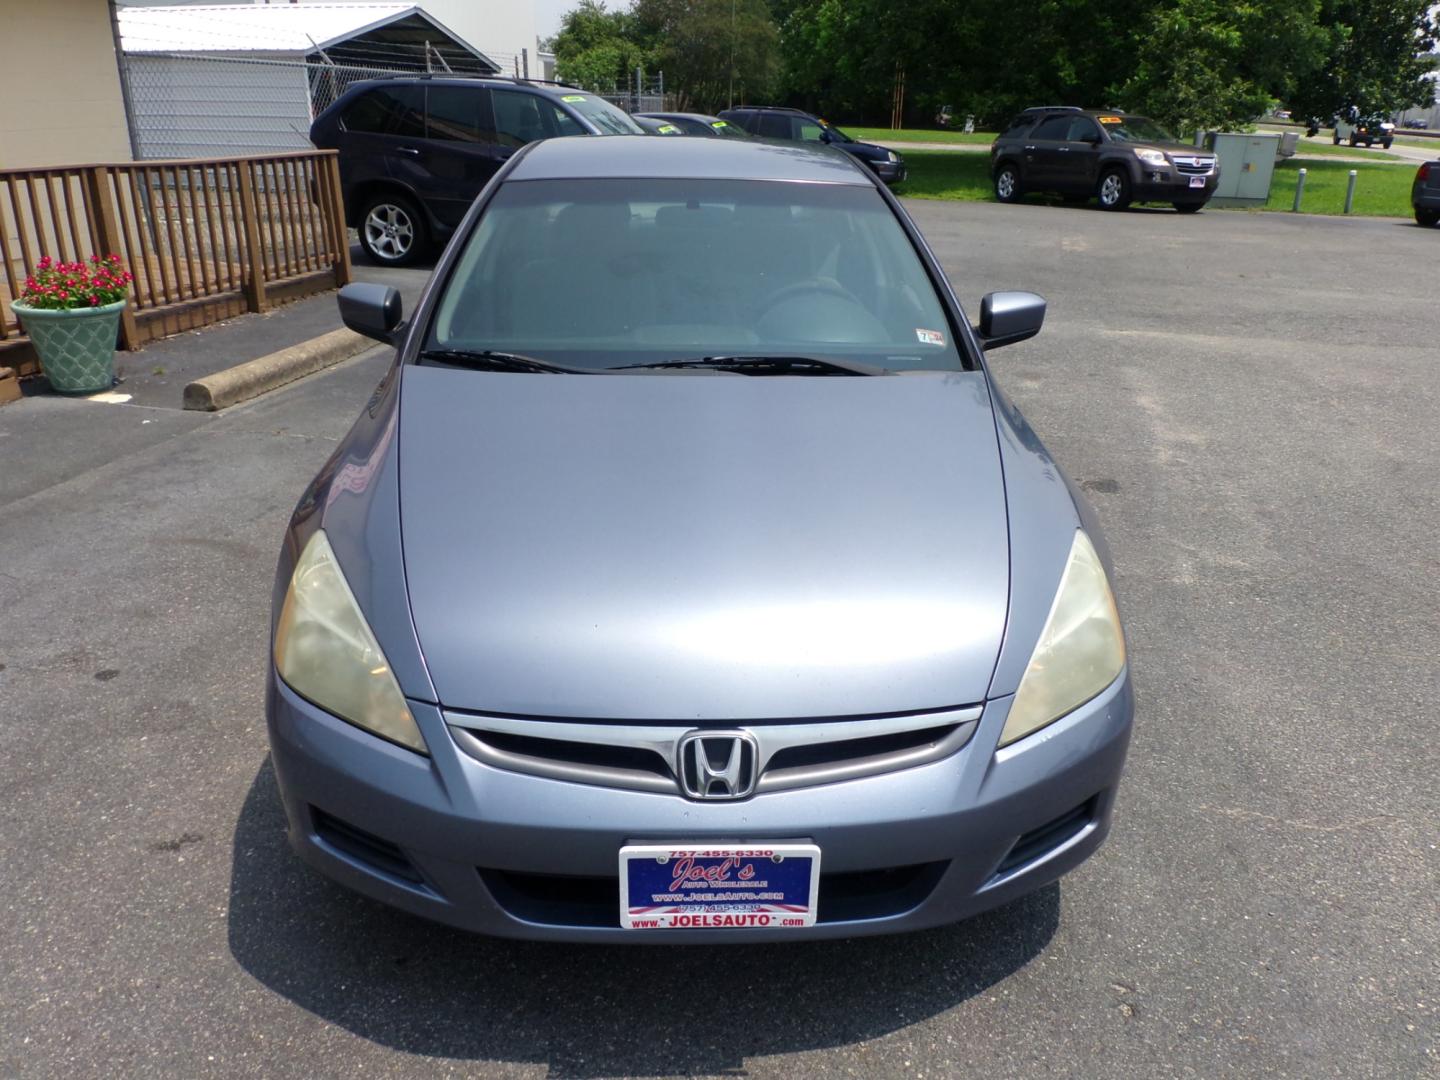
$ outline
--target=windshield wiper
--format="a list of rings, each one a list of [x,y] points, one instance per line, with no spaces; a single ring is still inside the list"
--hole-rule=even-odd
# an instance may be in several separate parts
[[[627,365],[607,369],[612,371],[654,369],[706,368],[735,371],[739,373],[761,375],[804,373],[871,376],[893,374],[890,369],[858,362],[789,355],[724,355]]]
[[[431,349],[422,351],[418,358],[422,360],[432,360],[451,365],[517,372],[580,374],[595,374],[597,370],[569,367],[521,354],[490,350]]]

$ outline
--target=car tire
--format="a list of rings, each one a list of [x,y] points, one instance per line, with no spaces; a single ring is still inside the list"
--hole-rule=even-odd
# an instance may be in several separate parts
[[[1185,214],[1191,214],[1199,212],[1203,207],[1203,203],[1180,203],[1178,202],[1173,204],[1176,211]]]
[[[1382,143],[1383,149],[1388,150],[1392,147],[1392,141],[1388,140]]]
[[[379,266],[399,267],[412,265],[423,255],[428,245],[428,237],[422,217],[414,202],[405,196],[386,192],[374,196],[366,202],[360,213],[358,231],[360,245],[368,261]]]
[[[1414,211],[1415,220],[1419,225],[1427,227],[1433,227],[1440,223],[1440,209],[1424,208],[1417,207]]]
[[[1358,139],[1352,136],[1349,140],[1349,146],[1352,148],[1358,147],[1359,143]]]
[[[1118,168],[1111,168],[1101,175],[1097,192],[1101,208],[1107,210],[1122,210],[1129,206],[1132,197],[1130,180],[1125,170]]]
[[[1004,203],[1013,203],[1018,201],[1023,194],[1018,169],[1012,164],[1007,162],[1000,165],[994,173],[994,191],[997,201]]]
[[[1341,139],[1337,132],[1332,135],[1332,139],[1333,145],[1339,146],[1341,142]]]

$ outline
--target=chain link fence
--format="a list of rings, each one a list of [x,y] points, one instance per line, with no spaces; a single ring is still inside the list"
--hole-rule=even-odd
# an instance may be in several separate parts
[[[402,61],[390,66],[271,60],[172,53],[127,54],[125,72],[136,157],[143,160],[243,155],[312,149],[308,136],[311,121],[357,81],[424,72],[427,68]],[[664,109],[663,83],[612,89],[598,95],[630,112]],[[495,62],[520,69],[519,58],[503,52],[489,52]],[[447,74],[447,68],[434,67],[432,74]],[[459,76],[479,73],[454,71]]]

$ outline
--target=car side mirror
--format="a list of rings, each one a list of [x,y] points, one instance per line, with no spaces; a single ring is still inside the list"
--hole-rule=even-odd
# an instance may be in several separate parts
[[[343,287],[338,296],[338,304],[343,324],[355,332],[387,344],[395,344],[399,336],[397,332],[402,323],[403,309],[401,296],[395,288],[373,283],[353,283]]]
[[[982,348],[988,350],[1019,342],[1035,336],[1042,328],[1047,306],[1046,301],[1037,294],[1021,291],[992,292],[982,299],[979,326],[975,329]]]
[[[833,142],[834,138],[828,130],[822,129],[820,136],[820,141],[827,144]]]

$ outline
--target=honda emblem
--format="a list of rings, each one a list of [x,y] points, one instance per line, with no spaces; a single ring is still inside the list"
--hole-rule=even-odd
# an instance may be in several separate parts
[[[693,731],[681,736],[677,746],[677,773],[683,793],[690,798],[700,800],[733,800],[745,798],[753,794],[759,779],[759,756],[757,739],[750,733],[742,730],[725,731]]]

